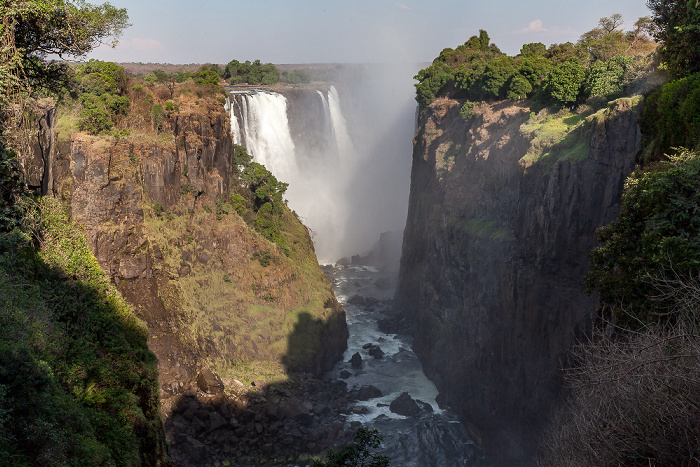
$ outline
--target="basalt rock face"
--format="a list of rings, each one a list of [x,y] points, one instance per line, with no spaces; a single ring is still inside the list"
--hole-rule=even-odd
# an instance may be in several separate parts
[[[75,134],[68,140],[65,134],[52,154],[51,172],[38,173],[35,178],[45,185],[44,194],[60,197],[70,208],[72,217],[81,223],[99,264],[149,327],[149,346],[158,357],[163,409],[166,419],[184,395],[198,392],[198,374],[213,371],[227,389],[235,380],[264,382],[287,372],[305,372],[320,376],[342,357],[347,338],[344,311],[335,298],[327,278],[319,268],[308,231],[291,211],[285,209],[283,234],[290,245],[289,256],[253,229],[234,210],[221,208],[234,191],[233,147],[228,118],[218,102],[210,102],[190,107],[183,105],[165,120],[163,133],[159,137],[119,139]],[[35,167],[43,166],[42,151],[35,151]]]
[[[414,148],[408,220],[404,236],[399,284],[395,298],[413,321],[416,350],[429,377],[434,380],[440,392],[440,402],[458,411],[499,465],[516,464],[531,457],[539,434],[562,389],[561,369],[567,365],[567,349],[586,332],[597,304],[595,296],[586,295],[583,285],[589,252],[596,243],[595,229],[614,220],[625,178],[631,173],[641,139],[637,119],[640,98],[615,100],[609,107],[587,118],[573,136],[578,156],[570,155],[566,149],[549,148],[546,155],[532,162],[523,158],[532,148],[532,138],[519,129],[529,119],[529,109],[503,103],[480,106],[478,115],[466,123],[459,115],[459,101],[439,99],[421,113]]]

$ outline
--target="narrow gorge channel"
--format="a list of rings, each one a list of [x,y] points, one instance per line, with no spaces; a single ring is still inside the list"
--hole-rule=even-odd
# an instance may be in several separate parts
[[[368,110],[356,105],[354,110],[367,110],[371,115],[344,115],[345,105],[335,85],[286,89],[276,92],[260,89],[232,88],[227,103],[234,143],[244,146],[256,161],[268,167],[278,179],[290,184],[286,194],[289,205],[315,234],[314,243],[318,257],[339,301],[344,307],[350,335],[344,357],[324,378],[329,382],[345,382],[349,396],[346,409],[345,428],[352,431],[360,426],[377,430],[385,437],[380,452],[390,458],[393,465],[412,466],[435,465],[482,465],[481,451],[470,438],[456,414],[438,407],[436,386],[424,375],[421,363],[413,352],[409,325],[393,304],[407,199],[392,193],[392,179],[406,192],[411,149],[409,144],[414,127],[410,107],[396,122],[388,118],[368,126],[367,121],[376,122]],[[379,201],[368,204],[356,195],[369,192]],[[363,187],[362,177],[382,181],[368,189]],[[400,164],[382,164],[393,157],[399,160]],[[405,97],[412,107],[410,89]],[[357,129],[359,121],[366,126]],[[371,125],[374,131],[366,133]]]

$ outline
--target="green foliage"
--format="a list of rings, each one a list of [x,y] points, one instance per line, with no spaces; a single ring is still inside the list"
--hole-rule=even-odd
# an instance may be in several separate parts
[[[256,260],[256,258],[259,262],[261,266],[266,267],[270,265],[272,256],[269,250],[265,250],[261,251],[255,251],[252,256],[251,259]]]
[[[629,47],[629,41],[626,35],[618,29],[623,23],[622,16],[618,14],[614,14],[609,17],[600,18],[598,27],[597,27],[583,34],[577,43],[578,47],[592,63],[598,61],[602,61],[606,62],[616,56],[623,55]]]
[[[420,107],[426,107],[447,84],[452,78],[452,70],[448,65],[442,62],[433,63],[433,64],[426,68],[419,71],[414,78],[420,82],[415,85],[417,94],[416,99]]]
[[[253,84],[263,84],[268,85],[277,83],[280,78],[280,73],[276,66],[270,63],[266,64],[262,64],[260,60],[256,60],[252,63],[249,61],[242,63],[237,60],[233,60],[226,65],[222,75],[223,79],[230,79],[230,84],[238,84],[242,83]]]
[[[304,70],[299,69],[295,69],[288,72],[283,72],[282,75],[283,79],[288,83],[293,84],[309,83],[311,80],[311,76]]]
[[[29,209],[23,223],[29,229],[0,235],[0,400],[3,422],[0,426],[0,458],[9,465],[137,465],[166,463],[158,401],[159,391],[155,356],[148,350],[146,329],[115,290],[98,265],[81,230],[67,219],[59,202],[45,197],[37,208]],[[159,459],[145,457],[148,451],[161,453]]]
[[[106,93],[117,94],[123,95],[126,91],[128,82],[128,74],[124,68],[112,62],[106,62],[94,59],[90,59],[87,63],[80,65],[76,65],[74,69],[79,88],[81,92],[87,92],[99,95]]]
[[[161,130],[163,125],[163,121],[165,116],[165,111],[162,105],[158,104],[154,104],[151,108],[151,116],[152,128],[157,132]]]
[[[586,95],[603,97],[607,100],[614,98],[623,90],[624,79],[627,71],[632,62],[632,58],[628,57],[616,56],[606,62],[598,61],[593,64],[589,71],[584,91]]]
[[[354,435],[354,441],[337,452],[330,449],[326,455],[326,461],[314,460],[312,464],[313,467],[338,467],[351,466],[358,467],[362,466],[367,467],[387,467],[389,464],[389,458],[385,456],[377,454],[374,450],[380,447],[383,437],[376,429],[370,430],[359,428]]]
[[[674,148],[683,147],[691,149],[700,148],[700,72],[682,79],[667,82],[659,88],[653,91],[647,96],[640,122],[647,149],[647,159],[658,160],[666,153],[674,152]]]
[[[4,232],[8,232],[21,225],[24,214],[24,209],[19,202],[27,193],[26,186],[23,180],[23,174],[19,163],[14,152],[6,150],[0,140],[0,235]]]
[[[0,30],[0,41],[3,45],[0,63],[0,107],[4,106],[16,92],[40,87],[58,91],[66,79],[69,68],[64,64],[46,58],[56,56],[63,57],[81,57],[88,53],[96,46],[110,37],[118,37],[124,28],[129,27],[126,9],[117,9],[108,3],[97,5],[81,2],[71,2],[63,0],[8,0],[0,3],[0,15],[3,19],[3,26]]]
[[[231,201],[232,207],[238,214],[242,216],[246,214],[249,211],[248,202],[242,195],[236,193],[231,196]]]
[[[627,180],[618,219],[599,231],[600,246],[594,250],[591,260],[591,267],[586,283],[589,290],[595,289],[599,291],[602,310],[625,325],[636,326],[639,322],[672,321],[675,317],[663,315],[668,306],[661,300],[654,298],[654,281],[669,279],[697,277],[700,272],[700,157],[695,152],[684,152],[668,161],[654,164],[646,171],[637,171]]]
[[[476,113],[473,109],[476,104],[475,102],[470,101],[466,101],[463,105],[460,110],[460,114],[461,118],[465,121],[469,120],[476,115]]]
[[[528,79],[521,75],[517,75],[512,78],[508,87],[507,97],[512,100],[517,100],[526,98],[528,94],[533,90],[532,86]]]
[[[217,220],[221,220],[224,216],[230,214],[234,208],[228,203],[227,203],[222,199],[218,199],[216,203],[216,214]]]
[[[700,3],[692,1],[664,0],[648,0],[647,5],[653,13],[653,21],[656,27],[652,31],[654,35],[662,44],[660,51],[662,60],[672,77],[677,78],[700,72]]]
[[[164,207],[162,203],[158,202],[156,203],[154,203],[153,208],[154,214],[159,217],[160,217],[163,212],[164,212]]]
[[[201,86],[210,85],[219,85],[219,75],[215,71],[208,69],[203,69],[205,70],[200,70],[194,73],[192,79],[193,77],[194,82]]]
[[[570,41],[565,43],[557,44],[552,44],[547,50],[545,57],[554,65],[558,65],[567,61],[570,59],[578,57],[578,52],[574,46]]]
[[[249,155],[246,150],[244,146],[235,146],[234,153],[233,163],[235,172],[240,173],[242,169],[248,166],[252,161],[252,156]]]
[[[549,102],[563,106],[569,106],[574,104],[579,101],[581,97],[586,76],[586,70],[578,59],[570,59],[565,62],[553,67],[547,75],[543,84],[542,90],[545,97]]]
[[[105,100],[93,94],[88,93],[80,95],[80,102],[84,108],[80,113],[78,123],[79,129],[95,135],[110,130],[114,124],[110,117],[110,113],[107,109]]]
[[[520,54],[522,56],[543,56],[547,51],[547,47],[542,43],[539,42],[535,43],[531,43],[525,44],[521,47]]]

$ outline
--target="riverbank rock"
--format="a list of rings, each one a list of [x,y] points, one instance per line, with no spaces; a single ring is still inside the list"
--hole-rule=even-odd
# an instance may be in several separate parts
[[[352,368],[358,369],[362,368],[362,358],[358,351],[356,353],[352,355],[350,361]]]
[[[391,412],[399,415],[408,416],[413,416],[419,413],[421,409],[417,403],[407,392],[403,392],[393,401],[391,403],[389,407]]]
[[[380,397],[384,394],[376,387],[372,385],[362,385],[358,391],[357,396],[358,400],[365,401],[374,398]]]

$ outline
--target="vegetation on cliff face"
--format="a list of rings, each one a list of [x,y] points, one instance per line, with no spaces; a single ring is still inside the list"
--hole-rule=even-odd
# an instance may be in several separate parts
[[[587,465],[606,466],[629,465],[694,465],[700,462],[700,356],[699,313],[700,241],[700,156],[698,152],[697,110],[700,106],[700,96],[697,91],[697,52],[700,48],[700,17],[694,2],[652,1],[648,2],[655,16],[656,36],[663,40],[661,47],[663,63],[675,78],[650,94],[641,119],[645,145],[640,162],[645,166],[627,179],[617,220],[599,231],[600,246],[593,251],[587,286],[599,292],[603,322],[588,342],[575,350],[578,365],[566,375],[573,392],[568,405],[557,417],[543,445],[540,465]]]
[[[60,202],[45,197],[36,204],[29,200],[23,202],[24,214],[23,227],[0,236],[0,463],[8,465],[168,465],[162,422],[160,417],[156,358],[146,345],[147,331],[99,267],[79,227],[68,219]]]

